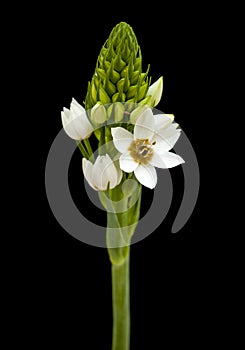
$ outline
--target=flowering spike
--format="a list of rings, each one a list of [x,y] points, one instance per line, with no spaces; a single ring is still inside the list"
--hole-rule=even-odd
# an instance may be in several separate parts
[[[140,48],[133,30],[127,23],[122,22],[114,27],[108,38],[102,48],[98,57],[95,72],[92,78],[91,84],[88,87],[87,95],[85,101],[85,108],[90,109],[98,102],[105,104],[113,102],[126,102],[131,99],[135,102],[139,102],[145,98],[149,87],[149,80],[147,79],[149,67],[145,73],[142,73],[142,60]]]

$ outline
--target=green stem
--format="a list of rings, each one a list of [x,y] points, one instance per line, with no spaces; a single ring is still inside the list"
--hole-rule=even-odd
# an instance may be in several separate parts
[[[91,142],[87,139],[82,140],[84,141],[85,146],[87,150],[87,152],[89,156],[89,158],[91,158],[93,162],[94,160],[94,156],[93,151],[91,147],[90,143]]]
[[[129,350],[130,346],[130,297],[129,284],[130,286],[129,277],[129,254],[128,256],[121,265],[112,264],[112,289],[113,311],[113,329],[112,350]]]
[[[89,156],[86,150],[81,141],[77,141],[77,145],[79,149],[83,156],[84,157],[87,159],[89,159]]]

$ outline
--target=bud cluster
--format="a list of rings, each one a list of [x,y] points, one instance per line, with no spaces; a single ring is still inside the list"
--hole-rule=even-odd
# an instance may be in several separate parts
[[[104,105],[116,102],[126,102],[138,103],[145,98],[149,87],[150,81],[148,76],[149,66],[146,72],[142,72],[142,58],[140,48],[132,28],[127,23],[121,22],[113,29],[108,39],[103,46],[98,58],[94,74],[91,81],[88,86],[88,89],[85,101],[85,109],[88,110],[90,109],[99,102]]]

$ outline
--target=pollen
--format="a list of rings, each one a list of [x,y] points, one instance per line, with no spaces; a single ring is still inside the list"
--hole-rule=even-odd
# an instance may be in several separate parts
[[[128,149],[130,153],[130,155],[134,160],[136,162],[140,164],[146,165],[149,163],[153,156],[153,152],[152,145],[149,141],[148,139],[137,139],[133,141],[132,142]]]

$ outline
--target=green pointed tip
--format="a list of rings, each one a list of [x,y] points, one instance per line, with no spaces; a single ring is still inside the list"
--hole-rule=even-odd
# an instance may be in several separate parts
[[[104,103],[117,102],[127,102],[127,100],[134,100],[135,102],[139,102],[145,98],[149,85],[148,74],[149,66],[145,74],[142,71],[142,61],[141,52],[134,32],[131,26],[127,23],[122,21],[113,28],[108,38],[102,48],[98,57],[95,72],[92,78],[91,83],[88,87],[87,95],[85,101],[85,108],[88,109],[93,107],[98,102]]]

